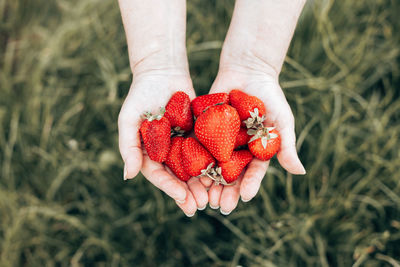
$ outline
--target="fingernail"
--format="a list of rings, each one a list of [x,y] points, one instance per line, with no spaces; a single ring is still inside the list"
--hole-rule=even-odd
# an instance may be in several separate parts
[[[186,213],[184,214],[188,217],[192,217],[196,214],[195,213],[191,214],[186,214]]]
[[[232,211],[226,212],[220,209],[220,212],[221,214],[226,216],[230,214]]]
[[[300,169],[295,172],[293,172],[293,174],[298,175],[305,175],[306,173],[306,172],[305,168],[301,165],[301,169],[299,168],[297,169]]]
[[[174,200],[179,204],[184,204],[185,202],[185,200],[181,201],[183,200],[176,200],[178,199]]]
[[[126,180],[127,180],[127,168],[125,163],[124,168],[123,179]]]
[[[219,208],[219,206],[213,206],[210,204],[209,203],[210,208],[215,210]]]
[[[244,199],[242,196],[241,198],[242,202],[249,202],[251,199],[252,198],[248,199]]]
[[[205,209],[207,205],[203,206],[205,207],[197,208],[199,210],[204,210]]]
[[[298,160],[300,164],[299,165],[301,166],[301,170],[299,172],[300,175],[305,175],[306,173],[306,171],[299,157],[298,156]]]

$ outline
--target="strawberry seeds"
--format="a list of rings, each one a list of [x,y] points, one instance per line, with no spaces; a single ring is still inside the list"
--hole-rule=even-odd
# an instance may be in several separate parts
[[[188,94],[180,91],[175,93],[159,115],[145,114],[145,119],[141,126],[140,131],[145,148],[151,160],[166,164],[177,177],[183,181],[187,181],[191,177],[207,176],[214,180],[216,184],[230,185],[234,183],[242,172],[254,157],[265,161],[270,159],[279,151],[281,140],[279,133],[274,127],[266,127],[262,124],[265,119],[266,110],[262,101],[255,96],[251,96],[239,90],[232,90],[229,95],[225,93],[212,94],[196,97],[191,103]],[[193,128],[196,138],[185,136],[192,132]]]

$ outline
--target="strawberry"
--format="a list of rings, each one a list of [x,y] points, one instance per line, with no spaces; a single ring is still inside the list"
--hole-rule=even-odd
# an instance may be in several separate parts
[[[242,127],[241,127],[236,139],[235,148],[235,149],[241,146],[247,145],[247,144],[251,138],[251,136],[247,134],[247,129]]]
[[[266,110],[264,103],[258,98],[254,96],[251,96],[239,90],[235,90],[230,91],[229,98],[230,104],[238,111],[241,121],[249,120],[253,119],[252,124],[256,119],[263,121],[265,116]],[[251,125],[247,125],[248,128],[251,128]]]
[[[211,94],[199,96],[194,99],[191,103],[191,107],[194,115],[196,118],[200,116],[201,113],[209,107],[220,103],[228,104],[229,100],[229,98],[228,94],[224,93],[214,93],[216,94]]]
[[[183,141],[182,146],[182,160],[184,169],[186,173],[193,177],[201,175],[203,170],[207,169],[210,164],[214,165],[215,161],[211,154],[193,137],[188,137]]]
[[[281,139],[278,131],[273,127],[263,127],[262,129],[256,130],[251,129],[247,132],[253,136],[248,145],[250,150],[253,155],[259,159],[266,161],[270,159],[279,151],[280,147]]]
[[[144,115],[145,119],[142,123],[140,128],[140,132],[147,152],[151,160],[159,162],[164,162],[166,159],[169,151],[170,145],[171,140],[170,139],[171,126],[169,120],[163,116],[165,110],[161,108],[161,114],[157,115],[153,115],[147,111]]]
[[[172,127],[176,131],[182,130],[188,132],[192,130],[193,126],[193,116],[190,107],[190,100],[188,95],[181,91],[177,91],[171,98],[168,103],[166,107],[165,117],[170,121]]]
[[[169,152],[166,160],[165,163],[171,170],[180,180],[185,181],[189,180],[191,176],[187,174],[183,167],[182,156],[182,144],[184,140],[184,138],[179,136],[172,138],[170,151]]]
[[[226,104],[213,106],[209,108],[197,118],[195,125],[195,134],[198,139],[218,161],[224,162],[229,161],[235,146],[237,136],[240,129],[240,118],[236,110],[232,107]]]
[[[224,185],[223,181],[227,184],[234,182],[239,176],[240,175],[242,171],[247,165],[252,160],[253,156],[248,150],[240,150],[238,151],[234,151],[230,160],[231,161],[225,162],[218,162],[218,165],[220,169],[216,168],[217,169],[217,173],[219,172],[223,178],[222,182]]]

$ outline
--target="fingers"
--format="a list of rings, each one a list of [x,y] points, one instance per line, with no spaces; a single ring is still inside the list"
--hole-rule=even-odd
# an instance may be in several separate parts
[[[207,205],[208,199],[207,191],[197,178],[191,178],[187,184],[181,181],[172,175],[164,168],[162,164],[152,161],[146,154],[144,157],[142,172],[145,177],[155,186],[164,192],[176,201],[176,203],[188,217],[193,217],[198,208],[204,209]]]
[[[229,186],[224,186],[224,187],[221,194],[220,201],[220,210],[221,214],[225,215],[229,215],[236,207],[238,203],[239,198],[240,186],[242,178],[241,177],[237,180],[236,184]]]
[[[174,177],[166,171],[162,164],[152,161],[147,155],[144,156],[142,172],[145,177],[155,186],[159,188],[159,189],[163,191],[172,198],[179,202],[184,203],[187,199],[188,190],[184,182],[181,181]]]
[[[204,176],[203,176],[199,178],[200,182],[203,184],[205,188],[208,188],[212,185],[213,181],[213,180],[208,177]]]
[[[193,177],[191,179],[187,181],[187,184],[197,204],[197,209],[199,210],[203,210],[206,208],[208,201],[208,194],[206,189],[202,183],[200,182],[199,178]]]
[[[241,198],[243,202],[247,202],[254,198],[258,191],[260,187],[261,182],[266,172],[269,165],[269,161],[262,161],[258,159],[253,159],[248,166],[240,186],[240,192]]]
[[[134,114],[128,116],[122,110],[118,119],[119,143],[119,149],[123,160],[125,165],[124,168],[124,180],[129,179],[135,177],[141,169],[143,160],[143,155],[140,142],[139,126],[139,122],[140,118]]]
[[[306,174],[305,168],[303,166],[297,154],[295,143],[295,138],[294,125],[287,124],[280,128],[278,124],[278,130],[281,136],[281,146],[278,152],[277,157],[281,166],[289,172],[293,174],[303,175]]]
[[[208,192],[209,202],[209,206],[213,209],[218,209],[220,205],[220,199],[223,188],[223,186],[219,184],[220,185],[212,184]]]
[[[184,202],[182,203],[176,201],[177,206],[180,207],[187,217],[193,217],[195,214],[197,210],[197,205],[194,197],[190,191],[188,191],[187,194],[187,196]]]

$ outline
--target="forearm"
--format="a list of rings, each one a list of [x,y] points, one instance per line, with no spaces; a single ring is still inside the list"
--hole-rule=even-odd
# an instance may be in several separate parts
[[[235,62],[242,62],[250,67],[269,74],[270,75],[278,76],[281,69],[282,65],[299,17],[306,0],[237,0],[228,33],[223,48],[221,56],[220,69],[237,67]]]
[[[180,0],[119,0],[119,3],[128,45],[130,64],[132,71],[135,75],[151,70],[159,70],[172,69],[184,72],[188,72],[188,67],[185,42],[186,22],[186,0]]]

